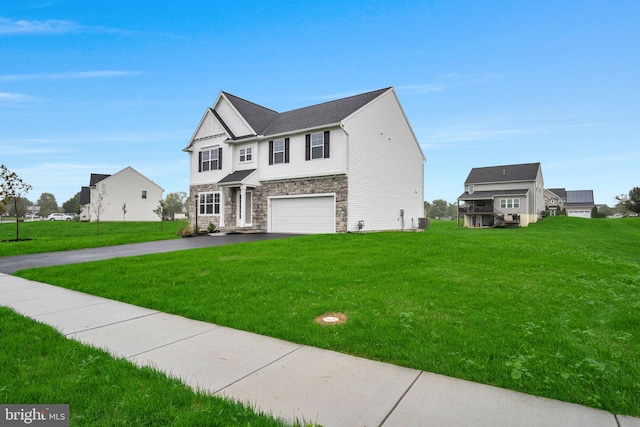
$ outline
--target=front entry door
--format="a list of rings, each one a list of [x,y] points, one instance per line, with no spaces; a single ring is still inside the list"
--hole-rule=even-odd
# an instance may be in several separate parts
[[[240,192],[237,193],[237,210],[236,214],[237,220],[237,226],[243,226],[252,224],[252,191],[246,191],[246,201],[242,199],[242,193]]]

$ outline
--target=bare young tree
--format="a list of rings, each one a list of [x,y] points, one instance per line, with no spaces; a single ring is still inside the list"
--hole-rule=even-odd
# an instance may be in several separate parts
[[[31,190],[32,186],[24,182],[16,173],[11,171],[4,165],[0,165],[0,199],[9,201],[12,200],[14,204],[16,212],[16,241],[19,241],[19,217],[18,213],[21,199],[25,196],[27,192]]]
[[[161,225],[161,230],[163,230],[163,224],[168,215],[168,211],[166,203],[164,200],[159,200],[159,204],[158,206],[153,212],[160,217]]]
[[[107,192],[104,183],[98,183],[96,186],[96,194],[95,201],[93,197],[91,199],[91,208],[94,213],[96,218],[97,228],[97,234],[101,233],[100,232],[100,217],[104,212],[109,203],[106,202]]]

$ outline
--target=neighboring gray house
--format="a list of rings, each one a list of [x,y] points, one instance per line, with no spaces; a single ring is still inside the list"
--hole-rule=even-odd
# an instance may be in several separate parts
[[[190,155],[190,225],[203,229],[212,224],[224,230],[241,232],[330,233],[364,230],[399,230],[417,228],[424,215],[423,171],[425,158],[393,88],[378,90],[282,113],[277,112],[222,91],[211,108],[206,110],[191,139],[183,150]]]
[[[484,227],[526,226],[537,221],[541,217],[545,207],[544,200],[544,185],[540,163],[521,164],[473,168],[464,183],[465,192],[457,198],[458,208],[458,219],[462,216],[465,227],[479,228]]]
[[[549,211],[550,216],[555,216],[565,208],[566,200],[566,190],[563,188],[556,188],[552,189],[544,189],[545,208]]]
[[[591,218],[592,210],[595,206],[594,199],[593,190],[570,190],[566,192],[566,204],[565,204],[567,216],[587,218]]]

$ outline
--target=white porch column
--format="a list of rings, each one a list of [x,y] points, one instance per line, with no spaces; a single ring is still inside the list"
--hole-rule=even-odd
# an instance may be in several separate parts
[[[240,193],[240,197],[241,203],[238,204],[238,212],[240,219],[238,226],[243,227],[245,227],[246,223],[246,217],[245,219],[246,209],[245,210],[246,202],[246,189],[247,189],[246,185],[242,184],[240,188],[241,192]]]
[[[225,188],[221,188],[220,195],[220,211],[219,224],[219,228],[221,228],[225,226],[225,214],[224,216],[225,208],[225,200],[226,196],[225,191],[226,193]]]

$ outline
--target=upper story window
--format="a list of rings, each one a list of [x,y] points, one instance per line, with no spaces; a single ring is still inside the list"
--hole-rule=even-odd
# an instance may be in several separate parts
[[[306,135],[305,158],[307,160],[326,158],[330,157],[330,131],[325,131]]]
[[[215,147],[213,148],[204,150],[199,152],[199,172],[222,169],[222,147]]]
[[[141,194],[142,199],[146,199],[147,197],[147,192],[146,190],[142,190],[142,196]]]
[[[245,148],[241,148],[240,151],[240,156],[239,161],[242,162],[248,162],[252,161],[252,147],[247,147]]]
[[[269,164],[271,165],[281,163],[289,163],[289,138],[285,138],[283,139],[269,141]]]
[[[469,187],[469,191],[468,189],[469,194],[473,194],[474,190],[474,184],[470,184]]]

